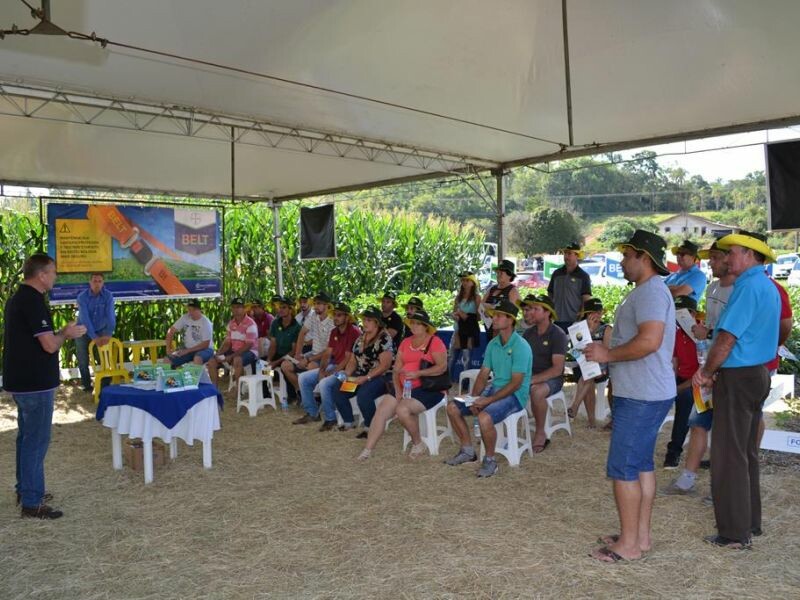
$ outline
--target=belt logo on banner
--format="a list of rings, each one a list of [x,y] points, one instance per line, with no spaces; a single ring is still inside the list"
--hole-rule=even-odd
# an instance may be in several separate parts
[[[216,214],[212,212],[180,209],[176,209],[174,213],[175,233],[175,249],[193,255],[199,255],[216,250],[217,245],[216,232],[217,234]]]

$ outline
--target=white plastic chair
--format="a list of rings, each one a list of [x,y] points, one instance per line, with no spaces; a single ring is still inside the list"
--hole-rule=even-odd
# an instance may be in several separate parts
[[[269,405],[277,411],[276,401],[274,395],[271,375],[254,374],[240,377],[237,390],[237,414],[242,406],[246,407],[249,413],[250,417],[254,417],[261,407]],[[263,394],[263,383],[266,382],[269,390],[269,395],[265,398]],[[243,389],[247,389],[247,398],[243,399]]]
[[[443,397],[441,401],[433,407],[419,414],[419,429],[422,440],[426,445],[431,456],[438,455],[439,446],[446,437],[453,441],[453,432],[448,418],[445,412],[445,426],[437,425],[437,418],[440,410],[445,411],[448,398],[446,393],[443,393]],[[402,451],[404,452],[406,448],[412,441],[409,433],[404,429]]]
[[[595,383],[595,419],[599,421],[603,421],[610,415],[611,411],[607,399],[606,394],[608,379],[601,382]],[[587,416],[585,402],[580,405],[578,413]]]
[[[481,369],[469,369],[461,372],[459,379],[457,394],[459,395],[463,393],[471,394],[476,380],[479,373]],[[462,391],[464,390],[463,383],[465,380],[469,381],[467,391]]]
[[[519,466],[521,457],[526,450],[532,458],[533,454],[529,419],[526,409],[522,409],[506,417],[502,422],[495,425],[497,436],[495,447],[495,452],[505,457],[510,466]],[[481,444],[481,459],[485,454],[485,446],[482,439]],[[521,421],[523,429],[521,438],[518,429]]]
[[[219,366],[228,374],[229,378],[229,382],[227,391],[230,391],[234,388],[235,382],[233,375],[233,369],[229,366],[227,362],[222,362]],[[248,375],[248,368],[252,372],[249,374],[255,374],[256,367],[254,362],[253,364],[243,366],[242,372],[242,376]]]
[[[351,404],[353,415],[355,421],[354,426],[357,427],[363,424],[363,417],[360,411],[357,401],[357,397],[354,395],[349,399]],[[336,413],[337,425],[342,426],[344,422],[337,408]]]
[[[544,428],[547,439],[551,439],[553,433],[563,428],[571,437],[571,429],[570,420],[567,413],[567,402],[563,391],[560,391],[547,397],[546,400],[548,406],[546,415]],[[555,402],[560,402],[563,408],[563,413],[564,419],[560,422],[555,422],[553,416]]]

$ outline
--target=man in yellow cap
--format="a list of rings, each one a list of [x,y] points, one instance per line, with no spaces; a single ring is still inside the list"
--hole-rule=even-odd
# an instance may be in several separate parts
[[[535,431],[532,443],[532,453],[541,453],[549,444],[544,428],[547,411],[547,398],[561,390],[564,382],[564,368],[568,342],[567,334],[553,322],[558,318],[552,300],[548,295],[527,295],[522,302],[523,311],[532,324],[522,335],[530,346],[533,356],[532,376],[530,388],[531,412],[535,419]]]
[[[704,538],[710,544],[733,549],[750,547],[753,533],[761,531],[761,505],[757,438],[763,402],[769,393],[770,379],[765,363],[771,360],[778,342],[781,305],[779,293],[764,271],[764,263],[776,261],[763,236],[745,231],[722,237],[717,243],[718,248],[728,251],[728,270],[737,277],[732,294],[716,325],[712,344],[705,364],[694,374],[693,383],[698,386],[713,387],[714,419],[711,459],[711,486],[718,534]]]

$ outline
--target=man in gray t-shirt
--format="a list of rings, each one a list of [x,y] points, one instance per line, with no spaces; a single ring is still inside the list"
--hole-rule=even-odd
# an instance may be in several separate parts
[[[197,364],[205,364],[214,354],[213,341],[213,332],[212,323],[202,312],[199,301],[192,299],[187,303],[187,312],[178,319],[173,326],[169,328],[166,338],[166,346],[168,350],[167,358],[173,368],[189,362]],[[169,352],[174,337],[179,331],[181,334],[184,348]]]
[[[588,345],[584,353],[587,359],[601,363],[608,362],[613,389],[613,428],[607,463],[607,476],[613,480],[613,488],[621,526],[620,535],[605,536],[603,545],[592,552],[592,557],[603,562],[638,559],[651,548],[650,521],[655,490],[655,482],[653,454],[658,430],[675,399],[676,385],[672,364],[675,334],[675,310],[670,292],[659,275],[665,275],[664,256],[666,242],[654,233],[637,230],[631,239],[620,246],[623,253],[622,267],[625,278],[636,285],[617,308],[610,349],[597,342]]]

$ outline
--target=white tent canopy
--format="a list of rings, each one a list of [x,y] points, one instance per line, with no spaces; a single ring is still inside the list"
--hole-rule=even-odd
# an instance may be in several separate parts
[[[197,195],[287,199],[408,179],[494,169],[665,141],[800,122],[799,36],[800,4],[793,0],[506,0],[498,3],[481,0],[257,0],[51,0],[51,22],[65,30],[104,38],[108,45],[60,36],[9,34],[12,25],[29,30],[38,24],[21,0],[0,0],[0,99],[0,182],[32,185],[86,187]]]

